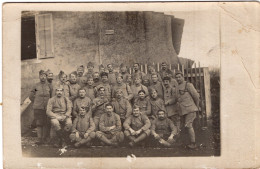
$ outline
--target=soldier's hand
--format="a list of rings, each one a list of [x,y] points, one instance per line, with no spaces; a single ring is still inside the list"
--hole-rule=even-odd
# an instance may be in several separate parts
[[[84,136],[84,138],[87,138],[88,137],[88,133],[85,133]]]
[[[114,130],[112,129],[116,128],[115,124],[114,126],[112,126],[111,125],[110,130]]]
[[[155,139],[160,139],[160,136],[158,134],[154,134]]]
[[[171,137],[169,137],[167,141],[168,142],[172,144],[174,141],[175,140]]]
[[[76,132],[75,135],[76,135],[76,139],[80,138],[79,137],[79,132]]]
[[[129,130],[131,134],[131,135],[135,135],[136,132],[132,129],[129,129]]]
[[[140,130],[136,131],[137,136],[138,135],[142,132],[141,128]]]

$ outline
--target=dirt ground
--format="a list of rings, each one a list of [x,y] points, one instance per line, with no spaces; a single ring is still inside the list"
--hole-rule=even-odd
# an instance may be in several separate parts
[[[126,157],[133,154],[137,157],[163,157],[200,156],[220,156],[220,142],[219,131],[215,126],[219,126],[219,124],[213,121],[206,130],[196,130],[196,136],[198,148],[195,150],[190,150],[185,146],[188,142],[188,138],[186,134],[183,134],[181,138],[181,144],[175,145],[171,148],[160,148],[152,147],[152,145],[147,144],[140,146],[132,148],[128,147],[126,143],[120,147],[99,146],[83,147],[76,149],[72,147],[66,148],[67,151],[63,153],[58,149],[60,148],[55,148],[51,145],[44,145],[38,146],[34,144],[36,137],[22,137],[22,152],[24,157]],[[148,142],[150,141],[146,140]]]

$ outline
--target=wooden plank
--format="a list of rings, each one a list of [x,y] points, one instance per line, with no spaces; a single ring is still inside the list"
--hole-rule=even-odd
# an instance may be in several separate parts
[[[195,88],[198,89],[198,80],[197,77],[198,79],[197,74],[197,70],[196,63],[194,63],[195,69]]]
[[[205,95],[206,112],[207,118],[210,118],[212,114],[211,111],[211,98],[210,83],[210,78],[209,69],[207,68],[203,68],[204,77],[204,81]]]
[[[178,63],[177,69],[180,70],[180,65]]]
[[[158,62],[157,64],[157,72],[159,72],[160,68],[160,66]]]
[[[148,67],[146,63],[145,65],[145,74],[149,73],[148,72]]]

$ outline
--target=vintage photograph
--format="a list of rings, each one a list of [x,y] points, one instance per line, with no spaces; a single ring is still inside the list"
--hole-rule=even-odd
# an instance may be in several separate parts
[[[180,157],[221,156],[220,102],[220,15],[218,11],[110,11],[51,11],[23,10],[21,14],[21,82],[20,119],[22,156],[27,157],[129,157]]]

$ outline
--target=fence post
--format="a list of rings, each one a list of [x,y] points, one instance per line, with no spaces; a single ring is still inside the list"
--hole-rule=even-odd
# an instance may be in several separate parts
[[[140,68],[141,72],[143,72],[143,65],[141,63]]]
[[[157,72],[159,72],[159,63],[157,63]]]
[[[147,64],[145,64],[145,73],[146,75],[148,71]]]

